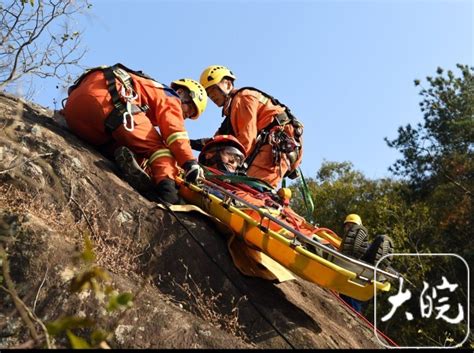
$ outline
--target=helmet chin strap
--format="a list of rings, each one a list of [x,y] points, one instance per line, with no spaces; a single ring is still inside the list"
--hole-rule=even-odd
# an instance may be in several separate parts
[[[225,116],[224,112],[228,105],[229,105],[230,101],[230,92],[232,91],[232,88],[229,92],[229,93],[225,93],[225,92],[220,86],[216,85],[217,87],[224,97],[224,104],[223,102],[221,117],[223,117]]]

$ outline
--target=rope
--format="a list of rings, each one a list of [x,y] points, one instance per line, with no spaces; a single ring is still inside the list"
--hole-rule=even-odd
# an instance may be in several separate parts
[[[175,212],[171,209],[167,203],[162,202],[166,209],[175,217],[178,222],[195,241],[208,257],[221,271],[224,275],[229,281],[238,291],[242,296],[246,296],[243,290],[236,284],[222,267],[217,262],[201,243],[199,241],[189,229],[180,219]],[[251,305],[260,315],[291,348],[292,349],[296,349],[292,344],[285,336],[265,315],[251,299],[248,295],[248,301]]]
[[[374,327],[374,326],[367,318],[357,311],[345,301],[335,292],[332,290],[329,291],[342,303],[354,313],[372,329],[375,331],[393,346],[395,347],[399,347],[395,342],[382,332]]]
[[[314,210],[314,205],[312,197],[309,189],[303,174],[301,168],[298,168],[299,172],[301,176],[302,183],[300,187],[301,191],[303,195],[303,199],[307,212],[307,216],[310,221],[314,218],[313,214]]]

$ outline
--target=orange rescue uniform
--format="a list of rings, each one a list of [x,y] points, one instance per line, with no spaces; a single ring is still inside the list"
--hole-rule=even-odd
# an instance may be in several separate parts
[[[189,138],[184,126],[184,120],[180,100],[176,93],[169,88],[153,80],[144,78],[130,73],[137,98],[131,103],[141,106],[147,105],[149,109],[145,112],[141,111],[133,115],[134,127],[132,131],[127,131],[122,124],[110,134],[105,131],[104,121],[113,110],[112,98],[108,90],[104,74],[100,69],[88,74],[70,94],[64,109],[64,114],[69,128],[80,137],[95,146],[99,146],[116,142],[116,146],[123,145],[129,148],[140,158],[147,159],[152,178],[157,184],[166,178],[174,180],[178,172],[177,163],[180,167],[189,160],[195,160],[189,142]],[[122,85],[119,80],[115,80],[118,92],[120,92]]]
[[[341,238],[331,230],[324,228],[315,227],[310,224],[301,216],[288,206],[284,206],[275,217],[288,226],[298,231],[310,239],[314,239],[325,245],[331,244],[336,249],[340,249]],[[257,211],[244,207],[242,211],[249,215],[261,224],[289,239],[294,239],[294,234],[267,218],[263,218]],[[245,191],[241,190],[236,190],[232,192],[237,196],[254,205],[262,209],[266,209],[266,212],[272,214],[267,206],[263,198],[252,195]]]
[[[222,128],[226,129],[225,125],[221,127],[215,135],[223,134],[232,134],[241,142],[246,151],[246,155],[249,156],[255,148],[257,136],[263,129],[273,122],[276,116],[285,112],[285,108],[278,105],[274,105],[272,101],[259,92],[248,89],[244,89],[236,94],[236,90],[232,91],[228,99],[224,105],[223,113],[226,117],[230,117],[230,123],[233,131],[223,131]],[[290,168],[290,162],[285,153],[280,154],[281,158],[279,162],[274,161],[272,149],[272,145],[267,143],[262,145],[254,160],[247,171],[248,176],[261,179],[276,187]],[[286,133],[290,136],[294,136],[294,129],[292,124],[286,124],[283,128]],[[302,146],[297,161],[291,166],[294,170],[301,162],[302,156]]]

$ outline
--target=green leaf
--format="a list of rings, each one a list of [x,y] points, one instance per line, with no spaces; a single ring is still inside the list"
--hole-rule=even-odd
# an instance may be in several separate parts
[[[110,311],[114,311],[119,309],[123,307],[131,306],[133,297],[134,296],[130,293],[123,293],[119,294],[111,295],[106,310],[110,312]]]
[[[70,342],[73,349],[84,349],[91,348],[90,344],[85,340],[75,335],[69,330],[66,331],[68,332],[66,332]]]
[[[66,316],[68,317],[61,318],[52,322],[46,323],[46,326],[49,334],[53,335],[57,335],[66,330],[71,329],[77,328],[92,327],[95,323],[91,320],[85,317]]]
[[[93,331],[90,337],[91,337],[91,341],[94,346],[96,346],[101,342],[106,341],[106,340],[108,336],[109,335],[107,331],[104,330],[99,328],[99,329]]]
[[[124,292],[126,293],[122,293],[117,296],[117,303],[123,306],[127,306],[132,303],[131,302],[133,298],[133,297],[132,293]]]
[[[90,263],[94,261],[95,259],[95,254],[93,248],[92,243],[89,237],[86,234],[84,241],[84,249],[81,255],[82,259],[87,263]]]
[[[100,267],[96,266],[91,269],[80,274],[72,279],[70,287],[72,291],[77,292],[87,289],[92,287],[96,292],[100,289],[98,286],[98,282],[103,281],[108,281],[110,278],[107,272]]]

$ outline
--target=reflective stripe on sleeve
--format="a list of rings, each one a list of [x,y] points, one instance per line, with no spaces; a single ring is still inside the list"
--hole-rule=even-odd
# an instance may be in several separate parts
[[[260,94],[259,101],[261,103],[264,105],[268,102],[269,98],[268,98],[262,94]]]
[[[169,135],[166,141],[166,144],[169,146],[173,143],[178,140],[182,140],[184,139],[189,140],[189,137],[187,132],[176,132]]]

